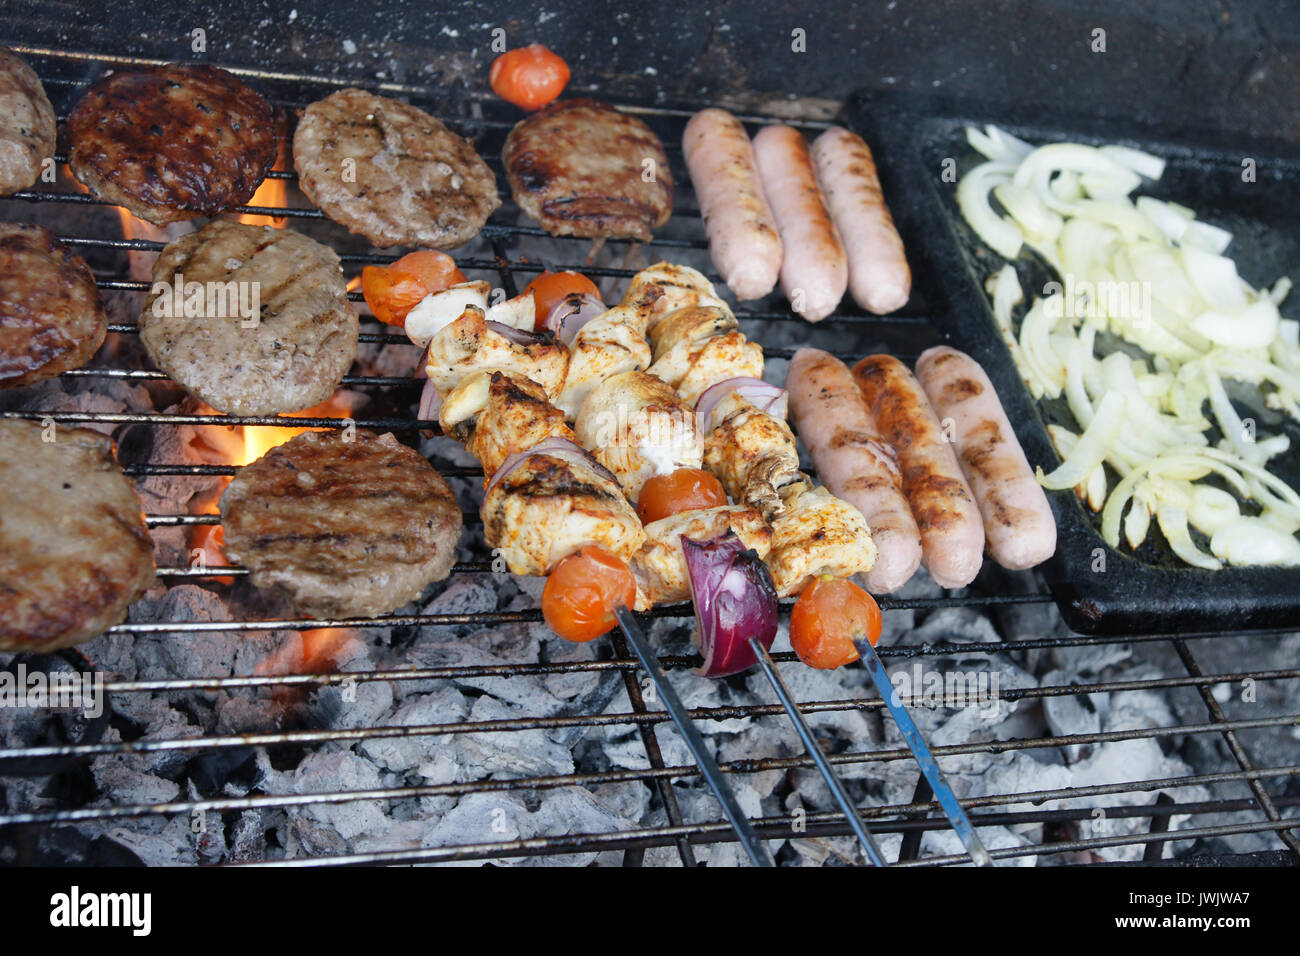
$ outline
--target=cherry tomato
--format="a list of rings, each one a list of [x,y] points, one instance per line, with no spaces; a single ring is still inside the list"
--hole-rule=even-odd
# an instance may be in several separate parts
[[[401,257],[389,266],[365,266],[362,271],[362,289],[364,298],[376,317],[387,324],[403,327],[406,314],[427,295],[467,281],[452,258],[444,253],[431,250],[420,250]]]
[[[555,273],[544,271],[525,288],[525,294],[532,293],[535,305],[536,322],[539,328],[553,308],[571,294],[577,293],[601,298],[598,288],[590,279],[580,273],[569,271]]]
[[[589,641],[618,626],[614,611],[621,606],[633,606],[636,595],[635,580],[627,565],[615,555],[599,547],[588,545],[561,561],[547,578],[542,597],[542,608],[545,621],[554,632],[575,643]]]
[[[563,59],[540,43],[508,51],[497,57],[490,70],[490,83],[493,90],[500,97],[525,110],[532,111],[542,108],[557,98],[565,87],[570,77],[569,67]]]
[[[643,525],[683,511],[724,506],[728,503],[726,494],[719,480],[707,471],[693,468],[680,468],[668,474],[656,475],[646,482],[639,496],[637,512]]]
[[[792,647],[804,664],[821,669],[833,669],[858,659],[859,655],[852,641],[867,638],[874,647],[880,637],[882,625],[880,609],[871,595],[850,581],[823,575],[806,588],[795,603],[791,616],[790,637]]]

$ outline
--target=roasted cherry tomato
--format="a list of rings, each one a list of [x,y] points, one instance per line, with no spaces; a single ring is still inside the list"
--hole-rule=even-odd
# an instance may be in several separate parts
[[[635,603],[636,591],[635,580],[626,563],[615,555],[599,547],[588,545],[561,561],[547,578],[542,597],[542,608],[545,621],[554,632],[570,641],[585,642],[600,636],[618,625],[614,610],[623,606],[631,607]]]
[[[490,70],[490,83],[493,90],[500,97],[525,110],[532,111],[539,109],[555,100],[564,89],[570,77],[569,67],[563,59],[540,43],[508,51],[497,57]]]
[[[402,327],[406,316],[425,296],[466,281],[452,258],[444,253],[431,250],[420,250],[401,257],[389,266],[365,266],[362,271],[362,291],[365,300],[376,317],[387,324]]]
[[[525,294],[532,294],[535,304],[536,324],[540,328],[552,309],[569,295],[576,293],[601,298],[599,291],[592,281],[580,273],[569,271],[555,273],[544,271],[525,288]]]
[[[669,473],[655,476],[645,483],[639,496],[637,512],[643,525],[683,511],[724,506],[728,503],[726,494],[719,480],[707,471],[693,468],[681,468]]]
[[[872,596],[850,581],[823,575],[805,588],[793,607],[790,628],[791,646],[806,665],[822,669],[832,669],[858,659],[859,655],[852,642],[866,637],[874,647],[880,637],[882,625],[881,612]]]

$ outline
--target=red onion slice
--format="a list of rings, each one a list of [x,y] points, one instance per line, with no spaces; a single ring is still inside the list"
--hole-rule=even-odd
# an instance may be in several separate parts
[[[608,311],[602,300],[589,294],[571,293],[554,306],[544,320],[544,327],[553,332],[567,347],[571,347],[579,331],[590,321]]]
[[[514,344],[522,346],[544,344],[551,338],[547,332],[537,332],[521,329],[489,319],[486,323],[487,328],[501,335]]]
[[[743,671],[756,664],[756,655],[748,640],[756,637],[765,649],[770,647],[776,635],[778,623],[777,593],[770,572],[752,549],[748,549],[733,531],[729,530],[718,537],[701,542],[685,536],[681,537],[698,627],[696,641],[705,663],[693,673],[701,676],[722,677]]]
[[[562,459],[572,464],[580,463],[594,470],[603,477],[617,484],[616,477],[601,465],[580,446],[568,439],[552,436],[525,450],[508,456],[490,478],[483,493],[485,497],[505,477],[530,457],[542,454]]]
[[[426,377],[420,396],[417,419],[421,421],[432,421],[437,420],[443,403],[443,397],[432,381]]]
[[[714,412],[721,404],[723,399],[734,392],[738,393],[757,408],[775,418],[783,420],[787,417],[788,393],[785,389],[752,377],[735,377],[712,385],[702,393],[697,401],[696,411],[701,434],[706,436],[719,422],[714,420]]]

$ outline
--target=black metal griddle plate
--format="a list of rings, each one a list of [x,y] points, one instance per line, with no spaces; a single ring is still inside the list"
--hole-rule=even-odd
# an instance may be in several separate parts
[[[956,181],[983,159],[966,142],[965,127],[993,123],[1034,144],[1063,141],[1134,146],[1167,159],[1167,169],[1159,183],[1144,182],[1137,192],[1180,202],[1196,210],[1199,218],[1231,230],[1235,238],[1229,250],[1244,278],[1258,288],[1285,274],[1300,279],[1300,164],[1277,144],[1227,142],[1212,132],[1154,131],[1099,118],[1055,118],[993,113],[970,104],[936,98],[858,97],[848,103],[843,120],[872,144],[890,206],[908,250],[915,281],[925,301],[935,303],[934,322],[955,344],[981,362],[992,380],[1032,465],[1051,471],[1061,462],[1045,429],[1050,422],[1079,430],[1064,400],[1036,402],[1019,376],[998,330],[984,282],[1007,261],[984,246],[962,218],[956,202]],[[1210,571],[1189,567],[1174,556],[1155,524],[1138,553],[1110,548],[1100,535],[1100,519],[1070,491],[1048,492],[1058,525],[1058,549],[1044,570],[1052,594],[1070,627],[1083,633],[1168,633],[1300,625],[1300,569],[1231,567]],[[1270,471],[1300,488],[1300,425],[1251,402],[1251,392],[1230,390],[1240,415],[1255,418],[1260,435],[1286,432],[1294,439],[1291,451],[1270,461]],[[1043,263],[1024,254],[1014,262],[1028,301],[1056,275]],[[1243,159],[1254,159],[1255,182],[1243,180]],[[1120,346],[1113,336],[1098,336],[1099,352]],[[1207,541],[1193,528],[1193,536],[1206,551]],[[954,160],[956,178],[943,173]]]

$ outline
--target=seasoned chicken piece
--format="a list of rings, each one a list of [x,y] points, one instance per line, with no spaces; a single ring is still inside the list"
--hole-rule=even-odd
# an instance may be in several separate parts
[[[656,604],[686,601],[691,595],[684,553],[680,540],[683,535],[696,540],[708,540],[723,534],[729,529],[737,534],[747,548],[753,549],[762,560],[769,554],[773,536],[771,530],[758,512],[741,505],[683,511],[645,525],[646,541],[630,562],[637,585],[636,610],[646,610]]]
[[[639,550],[646,536],[640,521],[613,476],[575,445],[572,453],[546,451],[527,457],[487,491],[480,511],[488,547],[499,548],[511,573],[540,576],[549,574],[560,561],[585,545],[597,545],[627,561]]]
[[[772,523],[773,539],[771,551],[766,561],[780,597],[796,596],[813,578],[823,573],[843,577],[871,570],[876,558],[876,550],[865,520],[857,509],[832,495],[823,486],[811,487],[805,482],[796,482],[785,489],[785,510]]]
[[[738,320],[729,310],[712,306],[693,305],[680,308],[659,316],[652,329],[648,324],[647,328],[653,347],[653,358],[657,364],[671,353],[680,354],[678,361],[684,360],[694,348],[712,338],[738,329]],[[686,373],[683,366],[681,374]]]
[[[743,333],[735,331],[708,340],[693,356],[688,371],[677,384],[677,390],[683,401],[693,406],[708,387],[731,378],[740,377],[761,378],[764,370],[764,357],[761,345],[747,340]]]
[[[691,306],[705,306],[718,308],[730,315],[730,306],[718,296],[712,283],[701,273],[691,267],[675,265],[662,261],[636,273],[621,303],[633,308],[647,318],[649,330],[653,331],[660,319],[672,312]]]
[[[709,386],[725,379],[744,376],[761,377],[763,369],[762,347],[745,339],[733,314],[714,307],[692,306],[677,310],[663,317],[651,332],[655,360],[649,371],[674,387],[685,401],[692,404]]]
[[[657,474],[665,474],[683,467],[700,468],[703,450],[693,410],[678,399],[671,387],[650,373],[634,371],[618,374],[604,381],[591,391],[578,414],[575,427],[580,443],[617,476],[630,501],[636,502],[646,481]]]
[[[733,391],[720,401],[712,416],[718,422],[704,438],[704,466],[721,481],[730,497],[758,509],[769,522],[784,509],[784,504],[777,490],[799,478],[799,462],[794,435],[785,421],[757,408],[741,394]]]
[[[568,362],[568,350],[549,333],[537,334],[490,325],[483,310],[469,305],[458,319],[439,331],[430,339],[426,355],[426,374],[443,396],[473,372],[497,370],[520,374],[542,385],[548,399],[558,394],[564,380]]]
[[[571,421],[575,418],[584,400],[593,388],[612,376],[623,372],[644,370],[651,362],[651,350],[645,338],[646,318],[636,310],[625,306],[618,306],[593,319],[583,326],[571,343],[569,364],[563,387],[555,403]]]
[[[493,370],[475,372],[460,383],[445,397],[439,418],[444,433],[462,442],[483,466],[485,480],[490,478],[508,456],[532,447],[548,437],[559,437],[577,443],[576,437],[565,421],[564,413],[548,402],[543,388],[527,377]]]

